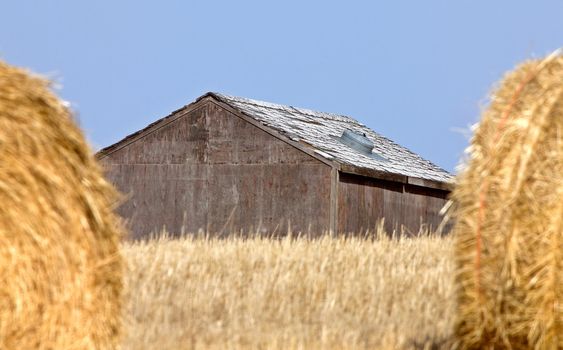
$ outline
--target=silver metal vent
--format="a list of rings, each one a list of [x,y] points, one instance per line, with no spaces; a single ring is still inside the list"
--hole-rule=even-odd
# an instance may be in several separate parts
[[[340,138],[341,142],[358,151],[361,153],[368,155],[371,154],[374,147],[374,143],[367,138],[365,134],[359,134],[353,131],[346,129],[342,134]]]
[[[388,160],[378,154],[373,152],[374,144],[371,140],[367,138],[365,134],[360,134],[348,129],[345,129],[340,138],[340,141],[358,152],[375,159],[381,161],[386,161]]]

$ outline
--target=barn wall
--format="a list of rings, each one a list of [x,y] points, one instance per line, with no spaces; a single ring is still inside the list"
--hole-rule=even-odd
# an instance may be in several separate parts
[[[318,233],[328,229],[330,205],[330,167],[280,140],[213,103],[207,103],[189,112],[177,112],[185,115],[102,159],[107,168],[109,178],[128,198],[119,208],[120,215],[126,218],[134,239],[164,228],[173,235],[200,231],[225,234],[235,232],[287,233],[289,227],[294,232]]]
[[[380,180],[351,174],[341,173],[339,177],[338,198],[338,233],[361,233],[367,230],[373,231],[380,220],[385,217],[385,229],[390,232],[403,229],[406,234],[418,233],[422,222],[435,230],[441,222],[440,210],[445,203],[448,192],[389,181]]]

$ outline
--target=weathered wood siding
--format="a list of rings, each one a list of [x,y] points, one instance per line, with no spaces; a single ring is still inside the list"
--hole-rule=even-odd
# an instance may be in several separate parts
[[[416,234],[419,230],[422,223],[436,230],[441,221],[440,210],[446,202],[447,191],[433,189],[349,174],[341,173],[339,177],[338,196],[338,233],[362,233],[368,230],[373,232],[380,219],[385,218],[385,227],[388,233],[394,230],[408,234]]]
[[[120,149],[102,158],[109,178],[119,190],[127,195],[127,200],[119,207],[119,212],[127,221],[133,238],[140,238],[164,228],[172,234],[188,233],[201,231],[224,234],[236,232],[286,233],[290,227],[293,232],[319,233],[328,230],[330,210],[331,167],[278,139],[212,102],[207,102],[190,111],[180,111],[182,116]]]

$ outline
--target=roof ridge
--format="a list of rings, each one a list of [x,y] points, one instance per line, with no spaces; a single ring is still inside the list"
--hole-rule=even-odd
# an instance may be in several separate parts
[[[229,100],[237,102],[242,103],[253,105],[258,107],[262,107],[284,111],[290,109],[298,112],[298,113],[307,115],[311,117],[318,118],[324,118],[328,116],[335,119],[332,120],[345,119],[350,122],[353,122],[359,126],[365,126],[364,124],[355,119],[351,117],[346,115],[314,110],[306,108],[298,107],[291,105],[285,105],[278,103],[276,103],[244,97],[231,95],[217,92],[209,92],[213,95],[222,100]]]

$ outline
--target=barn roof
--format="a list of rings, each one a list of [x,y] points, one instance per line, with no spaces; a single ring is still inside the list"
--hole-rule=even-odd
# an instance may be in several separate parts
[[[198,98],[193,104],[210,97],[229,106],[239,112],[278,134],[300,148],[304,149],[333,164],[339,164],[340,170],[362,175],[395,179],[405,182],[426,186],[447,188],[439,183],[451,184],[453,176],[445,170],[404,147],[381,135],[354,119],[346,116],[316,111],[216,93],[210,92]],[[340,137],[346,129],[364,135],[374,143],[373,152],[381,157],[370,157],[348,146],[340,141]],[[174,117],[175,113],[192,105],[183,108],[112,145],[100,150],[98,156],[103,156],[133,141],[138,137]]]
[[[383,136],[356,120],[346,116],[309,110],[291,106],[287,106],[217,93],[209,93],[213,96],[266,126],[274,129],[292,140],[307,144],[314,149],[315,153],[327,159],[352,166],[427,180],[442,182],[450,182],[453,178],[450,173],[402,146]],[[341,142],[340,137],[346,128],[362,135],[363,134],[374,143],[374,152],[385,159],[367,156]]]

